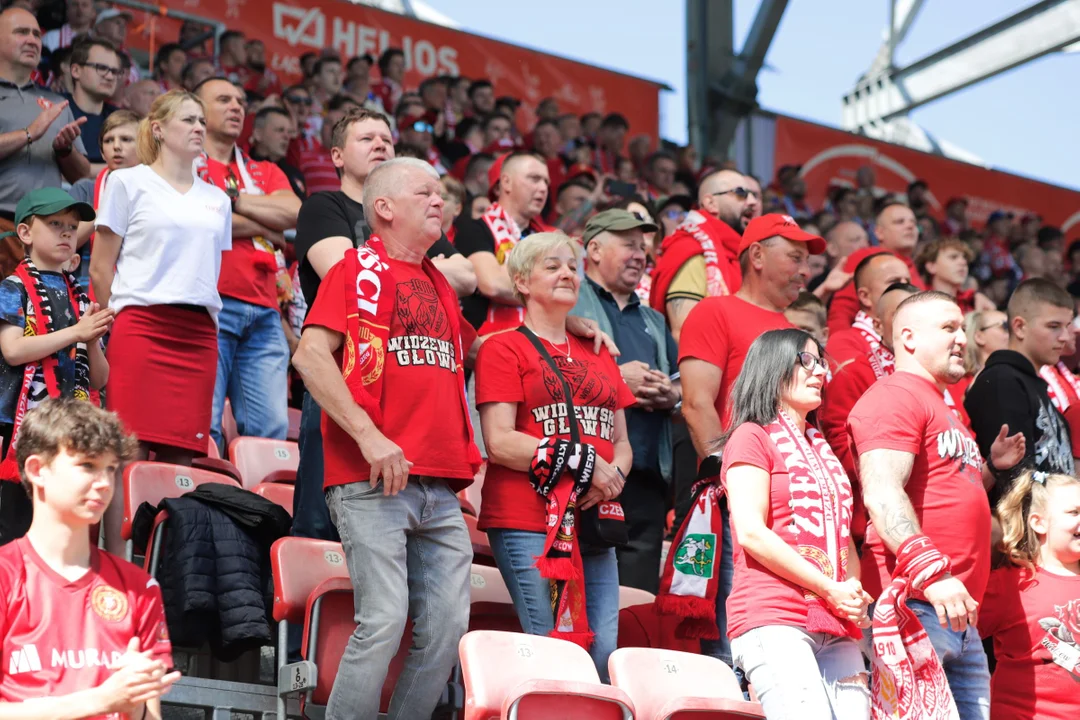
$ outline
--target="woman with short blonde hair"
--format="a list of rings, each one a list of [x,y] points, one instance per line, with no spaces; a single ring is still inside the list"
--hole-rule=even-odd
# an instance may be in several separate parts
[[[601,534],[623,519],[614,502],[621,492],[633,460],[623,410],[636,402],[608,351],[566,333],[567,316],[578,300],[580,245],[563,233],[541,232],[526,237],[513,248],[506,265],[516,296],[526,308],[522,328],[493,335],[482,344],[476,363],[476,399],[490,462],[483,487],[479,527],[488,533],[497,564],[507,583],[524,632],[566,638],[589,649],[601,678],[607,678],[607,660],[617,641],[619,578],[612,534]]]
[[[211,408],[217,367],[217,315],[222,306],[217,287],[222,251],[231,248],[231,207],[227,194],[195,176],[192,163],[202,151],[207,128],[201,101],[187,91],[173,90],[157,98],[138,128],[137,151],[144,164],[111,172],[98,211],[90,274],[97,301],[118,311],[107,353],[115,372],[107,389],[107,404],[139,439],[142,459],[154,453],[157,460],[185,465],[208,450]],[[114,552],[124,549],[119,533],[123,499],[119,486],[105,518],[106,548]]]

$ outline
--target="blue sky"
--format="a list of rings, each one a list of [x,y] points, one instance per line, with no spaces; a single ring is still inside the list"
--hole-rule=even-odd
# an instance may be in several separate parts
[[[681,0],[542,0],[538,2],[495,0],[427,0],[428,4],[457,21],[466,30],[664,82],[675,89],[661,98],[661,127],[665,138],[686,141],[685,63],[685,3]],[[921,108],[911,116],[929,132],[978,155],[992,166],[1061,185],[1080,188],[1080,144],[1074,140],[1080,100],[1072,84],[1080,67],[1080,52],[1046,57]],[[759,102],[764,108],[839,127],[842,96],[871,62],[880,44],[888,13],[886,0],[790,0],[759,77]],[[1032,4],[1033,0],[927,0],[896,58],[901,64],[915,60]],[[758,0],[735,0],[736,46],[740,46],[758,5]]]

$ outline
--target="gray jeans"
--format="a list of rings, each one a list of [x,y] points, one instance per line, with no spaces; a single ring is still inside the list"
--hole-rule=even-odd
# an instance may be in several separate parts
[[[328,704],[327,720],[362,720],[377,718],[386,672],[399,646],[409,616],[413,621],[412,646],[394,690],[388,713],[390,719],[409,720],[430,717],[457,662],[459,640],[468,628],[472,547],[456,496],[443,479],[411,479],[397,496],[383,496],[381,483],[373,487],[366,481],[331,487],[326,494],[331,515],[340,535],[354,592],[356,628],[348,640]]]

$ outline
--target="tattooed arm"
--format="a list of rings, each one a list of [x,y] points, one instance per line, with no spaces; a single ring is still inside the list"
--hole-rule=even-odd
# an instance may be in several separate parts
[[[668,301],[666,305],[667,315],[671,332],[674,339],[678,343],[683,324],[693,307],[697,305],[700,300],[680,297]]]
[[[912,504],[905,490],[914,462],[914,455],[908,452],[885,449],[876,449],[862,453],[859,459],[859,475],[862,486],[865,505],[872,523],[888,549],[895,554],[900,545],[910,537],[922,532]]]

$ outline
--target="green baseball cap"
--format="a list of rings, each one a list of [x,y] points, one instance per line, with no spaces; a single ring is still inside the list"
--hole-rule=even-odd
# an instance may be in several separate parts
[[[608,231],[617,232],[635,229],[640,229],[645,232],[655,232],[659,229],[657,225],[641,218],[627,210],[621,209],[610,209],[598,213],[587,221],[583,235],[583,241],[586,246],[595,237],[602,232]]]
[[[16,205],[15,216],[15,223],[16,227],[34,216],[46,216],[58,213],[70,208],[75,210],[82,221],[91,221],[95,219],[95,212],[92,206],[84,202],[77,201],[61,188],[55,187],[44,187],[26,193]],[[14,235],[13,231],[4,235]]]

